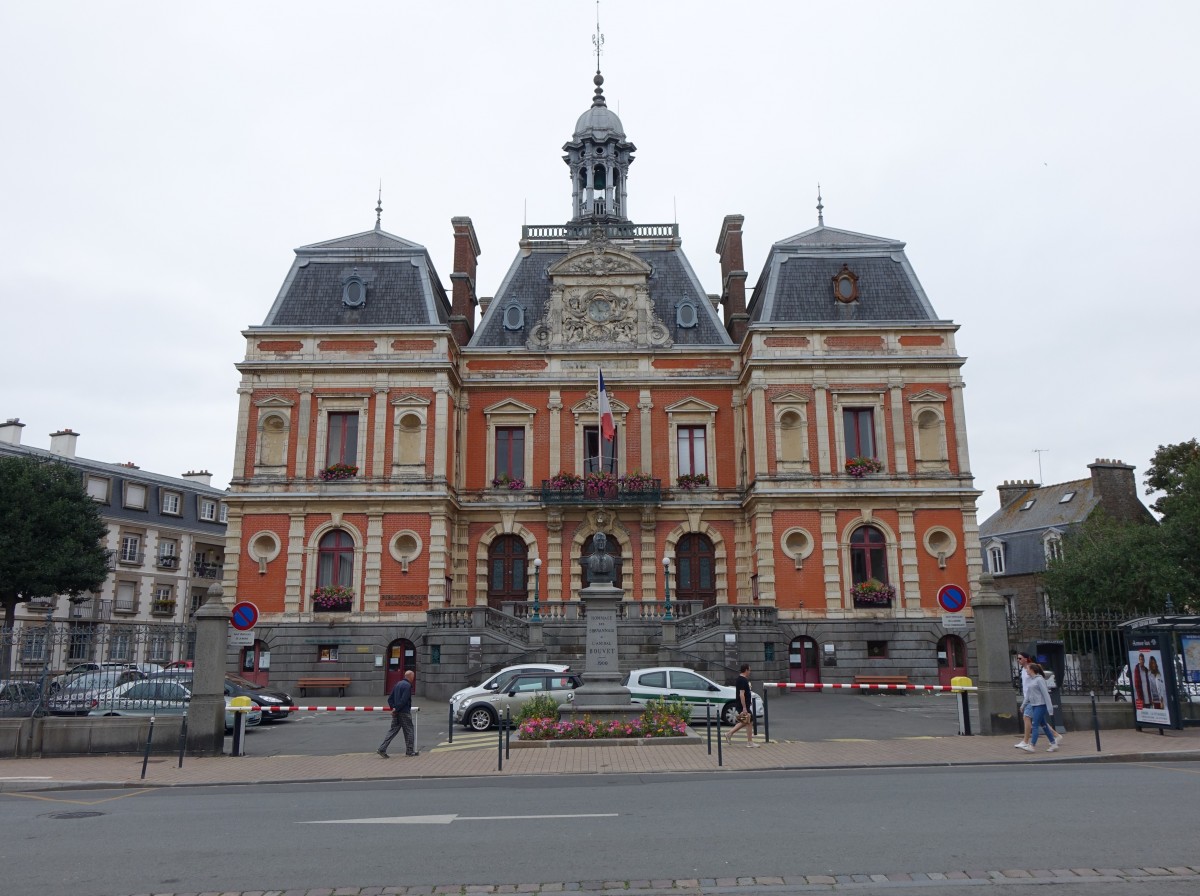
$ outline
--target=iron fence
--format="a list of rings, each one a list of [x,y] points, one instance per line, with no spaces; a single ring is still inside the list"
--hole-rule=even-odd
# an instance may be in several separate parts
[[[195,646],[195,625],[164,622],[118,622],[89,619],[43,622],[29,620],[20,621],[12,628],[0,629],[0,680],[33,680],[45,675],[54,676],[86,663],[164,664],[177,660],[193,659]]]
[[[1094,692],[1098,697],[1113,696],[1120,671],[1126,662],[1119,625],[1127,619],[1123,614],[1096,611],[1068,613],[1037,613],[1010,616],[1008,620],[1009,643],[1013,650],[1025,650],[1038,641],[1062,641],[1066,655],[1065,676],[1061,685],[1063,694],[1085,696]]]

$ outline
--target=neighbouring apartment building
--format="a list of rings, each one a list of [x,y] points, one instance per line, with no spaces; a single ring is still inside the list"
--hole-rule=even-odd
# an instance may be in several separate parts
[[[88,494],[98,503],[108,531],[105,544],[111,555],[109,575],[100,590],[75,597],[22,603],[17,606],[13,672],[37,673],[47,664],[57,670],[90,660],[158,663],[191,658],[193,643],[191,616],[204,599],[207,589],[223,577],[227,507],[224,491],[211,487],[209,472],[190,472],[178,478],[148,472],[131,463],[108,463],[76,456],[78,434],[68,428],[51,434],[49,450],[22,444],[22,423],[14,418],[0,425],[0,455],[25,456],[64,463],[77,471]]]
[[[1054,617],[1053,607],[1043,586],[1042,575],[1051,559],[1061,556],[1064,536],[1099,510],[1118,521],[1154,521],[1154,517],[1141,501],[1133,467],[1118,460],[1098,459],[1088,466],[1090,477],[1057,484],[1039,485],[1030,480],[1005,481],[998,489],[1001,507],[980,525],[979,534],[987,571],[993,575],[997,592],[1005,598],[1010,630],[1019,641]]]
[[[678,224],[638,223],[628,176],[636,148],[606,101],[599,72],[593,98],[565,146],[564,223],[521,226],[514,260],[491,297],[481,297],[475,270],[481,250],[470,218],[453,218],[454,268],[444,284],[423,245],[385,231],[378,208],[374,229],[301,247],[261,325],[246,329],[225,571],[226,600],[253,600],[262,615],[252,643],[230,657],[246,675],[286,683],[323,673],[351,679],[350,694],[381,695],[410,667],[426,695],[445,695],[488,669],[531,659],[582,664],[585,565],[595,533],[605,533],[625,598],[620,615],[620,667],[684,664],[725,680],[746,660],[770,680],[848,681],[856,674],[892,674],[929,684],[973,668],[970,610],[950,615],[936,601],[944,585],[972,594],[981,571],[955,323],[938,317],[899,241],[825,226],[818,206],[817,225],[776,241],[751,289],[742,250],[743,217],[729,214],[714,234],[722,278],[710,295],[685,256]],[[607,400],[614,436],[605,439],[598,413]]]

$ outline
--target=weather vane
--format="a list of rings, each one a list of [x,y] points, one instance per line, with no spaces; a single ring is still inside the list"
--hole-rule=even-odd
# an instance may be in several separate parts
[[[600,31],[600,0],[596,0],[596,32],[592,39],[595,48],[595,52],[597,60],[597,73],[601,71],[600,58],[605,39],[603,34]]]

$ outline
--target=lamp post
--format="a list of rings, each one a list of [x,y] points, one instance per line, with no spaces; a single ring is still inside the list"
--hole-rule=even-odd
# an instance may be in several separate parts
[[[542,563],[541,557],[538,557],[533,560],[534,566],[534,578],[535,582],[533,604],[533,609],[531,617],[531,621],[537,622],[541,621],[539,605],[540,597],[540,570]]]
[[[664,571],[664,619],[669,621],[673,619],[670,600],[670,567],[671,561],[669,555],[664,555],[662,559],[662,563]]]

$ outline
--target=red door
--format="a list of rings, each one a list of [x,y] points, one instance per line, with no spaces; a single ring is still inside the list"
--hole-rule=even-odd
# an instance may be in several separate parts
[[[792,641],[789,650],[789,680],[793,683],[820,683],[820,675],[817,646],[814,640],[808,637],[802,637]]]
[[[385,694],[389,693],[401,679],[406,671],[411,670],[415,671],[415,649],[413,643],[405,639],[396,639],[389,644],[386,657]]]
[[[950,687],[952,678],[967,675],[967,654],[964,641],[960,637],[953,635],[947,635],[938,641],[937,650],[939,677],[939,684],[946,687]]]
[[[239,660],[240,675],[248,680],[260,685],[265,685],[269,684],[270,652],[268,645],[260,640],[256,640],[252,646],[241,648]]]

